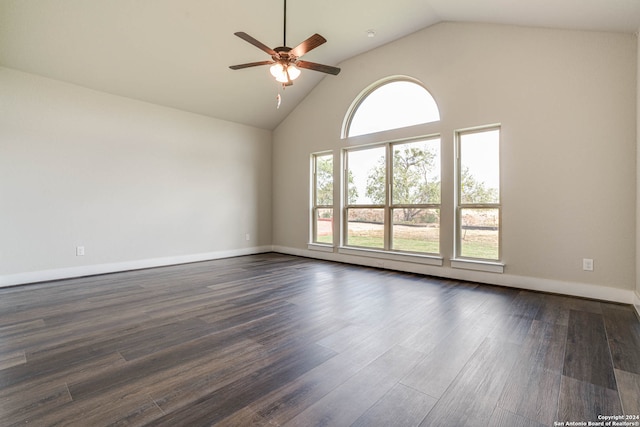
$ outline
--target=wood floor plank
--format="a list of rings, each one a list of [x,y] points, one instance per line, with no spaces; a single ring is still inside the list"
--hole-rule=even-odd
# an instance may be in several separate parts
[[[523,343],[523,350],[520,358],[518,362],[518,366],[531,366],[549,370],[561,374],[564,368],[564,359],[568,330],[568,326],[537,321],[533,321],[528,334]]]
[[[375,333],[375,329],[364,325],[354,324],[345,324],[347,325],[317,341],[317,343],[333,350],[337,352],[341,352],[352,346],[357,345],[367,340],[369,336]]]
[[[113,390],[103,395],[80,401],[71,401],[55,407],[40,416],[25,419],[24,424],[29,425],[50,426],[59,425],[83,427],[98,425],[145,425],[152,424],[154,420],[163,415],[160,409],[147,394],[141,391],[133,393],[128,392],[124,393],[118,390]],[[101,404],[101,402],[110,402],[110,404]]]
[[[535,319],[544,323],[555,324],[566,326],[568,327],[570,310],[565,303],[564,299],[555,295],[544,295],[545,301],[538,312]]]
[[[304,427],[318,425],[351,425],[382,397],[390,391],[398,382],[401,377],[424,355],[419,352],[397,346],[377,359],[332,391],[285,424],[290,427],[297,426]]]
[[[481,426],[488,425],[509,374],[520,352],[520,347],[516,344],[487,337],[471,358],[454,382],[441,397],[422,423],[422,427],[451,425],[460,426]]]
[[[616,386],[612,360],[602,315],[598,314],[572,310],[570,314],[567,336],[563,375],[582,381],[615,390]]]
[[[603,305],[604,321],[614,366],[617,369],[624,371],[640,374],[640,322],[634,321],[636,315],[631,307],[622,307],[611,304]]]
[[[210,425],[223,420],[235,412],[242,409],[262,396],[297,378],[335,355],[333,351],[316,345],[307,347],[281,358],[266,366],[217,390],[209,395],[203,397],[154,421],[154,426],[199,425]]]
[[[512,413],[537,422],[544,425],[551,425],[556,419],[555,414],[557,413],[558,397],[560,392],[561,374],[531,365],[520,366],[516,364],[505,386],[498,402],[498,406]]]
[[[627,415],[640,415],[640,375],[637,374],[616,369],[615,373],[617,381],[618,389],[622,405],[623,413]]]
[[[29,418],[33,418],[38,419],[66,403],[72,402],[66,383],[60,381],[52,382],[47,381],[39,383],[31,383],[28,387],[14,388],[10,394],[4,393],[0,396],[0,425],[25,424]]]
[[[429,353],[435,347],[448,337],[449,334],[459,326],[462,319],[457,311],[443,310],[425,321],[424,325],[419,328],[412,336],[402,342],[403,346],[425,353]]]
[[[433,407],[437,401],[437,399],[401,384],[397,384],[392,389],[379,400],[353,423],[350,427],[405,427],[418,426]]]
[[[358,364],[337,355],[296,379],[261,397],[251,403],[250,407],[267,420],[273,424],[278,425],[284,424],[321,399],[346,381],[362,369],[362,365]],[[232,421],[235,417],[231,417],[228,421]]]
[[[521,291],[516,298],[514,298],[506,312],[509,314],[514,314],[519,316],[528,317],[535,319],[538,313],[544,304],[545,300],[544,295],[538,293],[527,291]]]
[[[575,298],[559,295],[543,294],[544,302],[535,319],[549,323],[554,323],[568,326],[569,322],[569,315],[571,310],[581,311],[598,314],[602,314],[601,302],[597,301],[580,298]]]
[[[243,340],[231,345],[226,346],[192,361],[178,363],[152,377],[144,379],[144,384],[140,384],[135,387],[143,387],[159,406],[167,413],[186,407],[191,404],[242,378],[250,375],[257,370],[269,365],[273,360],[263,347],[248,340]]]
[[[617,391],[594,384],[572,378],[563,375],[562,379],[560,395],[558,407],[558,421],[572,421],[595,422],[599,421],[598,415],[618,415],[622,414],[621,402]]]
[[[435,346],[431,350],[418,364],[401,379],[401,383],[420,391],[435,398],[441,397],[485,339],[489,330],[482,327],[468,327],[465,323],[454,330]]]
[[[105,372],[117,371],[127,363],[118,353],[112,353],[110,354],[69,366],[61,364],[58,369],[47,372],[37,372],[38,366],[33,367],[31,374],[23,378],[19,381],[12,381],[10,385],[6,385],[0,388],[0,400],[16,396],[22,396],[27,400],[31,399],[31,389],[36,390],[42,388],[46,389],[47,385],[54,387],[62,383],[67,384],[68,381],[77,381],[87,377],[89,375],[99,375]],[[27,367],[32,366],[27,363]],[[1,376],[4,371],[0,371]]]
[[[247,427],[274,427],[274,424],[257,413],[248,406],[247,406],[235,412],[230,416],[216,423],[216,427],[240,427],[238,426]]]
[[[0,339],[6,340],[13,336],[19,336],[31,333],[34,330],[38,330],[46,326],[43,319],[36,319],[32,320],[5,325],[0,327]]]
[[[170,349],[126,363],[116,371],[107,371],[97,375],[88,376],[79,381],[69,383],[70,393],[74,399],[82,399],[114,389],[159,374],[170,369],[177,364],[196,359],[210,353],[214,353],[218,349],[231,345],[243,340],[239,334],[233,333],[208,335],[192,341],[179,347]]]
[[[567,327],[538,321],[533,321],[528,335],[523,344],[521,353],[511,372],[497,405],[511,413],[544,425],[551,425],[556,418],[557,409],[564,355]]]
[[[496,318],[496,326],[489,334],[489,336],[497,339],[504,340],[517,344],[522,344],[526,338],[533,323],[533,317],[514,314],[499,313]]]
[[[26,356],[23,350],[18,352],[11,353],[5,354],[0,354],[0,371],[4,369],[20,365],[26,364]]]
[[[492,415],[491,419],[488,425],[492,427],[547,427],[554,424],[541,424],[537,422],[533,421],[521,416],[514,414],[504,409],[497,407]]]
[[[88,372],[103,372],[104,370],[117,369],[124,365],[124,359],[116,352],[110,351],[92,353],[90,349],[85,349],[84,351],[72,352],[58,354],[59,358],[47,358],[31,361],[27,358],[27,363],[11,367],[0,371],[0,390],[9,388],[13,386],[26,382],[37,382],[46,379],[54,380],[62,378],[66,379],[73,378],[82,377]]]

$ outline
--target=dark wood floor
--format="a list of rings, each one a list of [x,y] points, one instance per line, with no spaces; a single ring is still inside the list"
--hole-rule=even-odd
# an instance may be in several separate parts
[[[246,426],[551,426],[556,421],[598,421],[598,415],[640,415],[640,324],[631,307],[600,302],[344,265],[274,254],[261,255],[0,289],[0,425],[44,426],[61,425]]]

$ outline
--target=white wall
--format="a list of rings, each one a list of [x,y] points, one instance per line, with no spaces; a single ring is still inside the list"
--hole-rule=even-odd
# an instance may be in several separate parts
[[[636,111],[637,115],[636,128],[637,141],[636,154],[636,171],[637,175],[636,190],[636,244],[636,285],[635,306],[638,313],[640,316],[640,166],[640,99],[640,43],[638,43],[638,35],[640,32],[640,28],[636,34],[637,50],[638,48],[637,59],[637,73],[636,86],[637,104]]]
[[[340,76],[326,78],[274,132],[273,242],[280,251],[378,266],[380,261],[334,253],[326,254],[306,250],[309,233],[309,157],[312,152],[330,149],[337,155],[347,142],[340,139],[340,130],[346,110],[360,91],[379,79],[401,73],[421,80],[439,103],[442,120],[436,126],[424,125],[413,133],[441,132],[443,147],[443,196],[441,234],[444,267],[384,261],[385,267],[563,293],[630,302],[636,289],[635,266],[636,131],[636,40],[634,35],[540,29],[480,24],[442,23],[344,62]],[[469,272],[450,268],[449,260],[453,254],[453,136],[456,129],[495,123],[502,123],[502,189],[503,217],[502,240],[505,274]],[[582,271],[582,258],[594,258],[595,272]],[[388,138],[411,135],[407,130],[388,133]]]
[[[271,132],[110,95],[0,67],[0,285],[213,258],[271,249]],[[75,247],[85,246],[86,256],[75,256]]]

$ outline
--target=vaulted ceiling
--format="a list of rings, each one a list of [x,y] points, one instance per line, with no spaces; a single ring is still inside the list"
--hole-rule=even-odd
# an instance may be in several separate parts
[[[295,84],[283,91],[270,75],[266,66],[234,71],[228,65],[269,59],[265,53],[233,35],[236,31],[244,31],[272,48],[283,44],[283,0],[0,0],[0,65],[109,93],[266,129],[274,129],[300,101],[324,78],[341,78],[305,70]],[[289,0],[287,6],[287,44],[293,47],[314,33],[321,33],[329,41],[305,56],[305,60],[338,66],[342,61],[442,21],[467,21],[558,28],[634,33],[640,28],[640,0],[325,0],[321,1]],[[276,109],[276,95],[282,94],[282,106]],[[368,37],[368,30],[375,31],[375,37]]]

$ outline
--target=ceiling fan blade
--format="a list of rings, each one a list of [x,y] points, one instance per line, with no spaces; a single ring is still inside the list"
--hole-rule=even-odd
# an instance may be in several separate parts
[[[235,35],[251,44],[255,46],[272,56],[276,55],[276,52],[272,49],[262,43],[251,36],[244,32],[237,32],[233,34]]]
[[[294,64],[298,67],[308,69],[325,73],[335,75],[339,74],[341,70],[340,68],[311,62],[307,61],[299,60]]]
[[[301,43],[290,51],[290,54],[296,57],[301,57],[306,53],[319,46],[323,44],[327,41],[324,37],[316,33]]]
[[[252,67],[264,65],[268,65],[276,63],[274,61],[270,61],[266,60],[264,61],[263,61],[248,63],[230,66],[231,69],[236,70]]]

